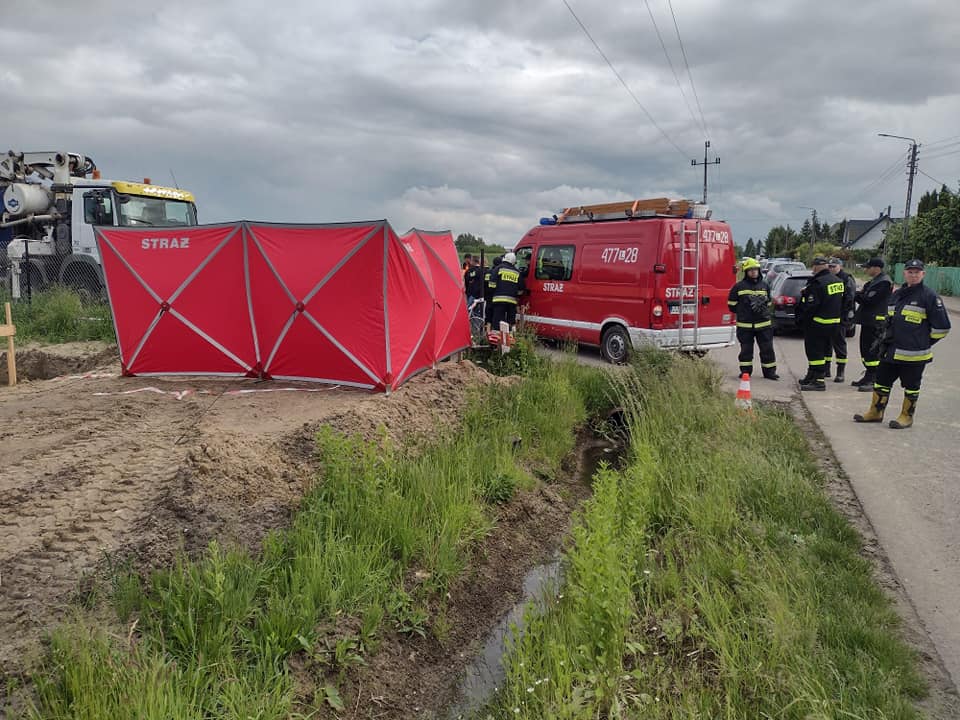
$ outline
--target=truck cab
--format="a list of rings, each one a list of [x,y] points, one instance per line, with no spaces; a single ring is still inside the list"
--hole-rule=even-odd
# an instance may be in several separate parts
[[[11,153],[0,165],[0,191],[3,201],[3,213],[0,232],[6,230],[13,235],[7,243],[6,254],[10,267],[12,296],[19,297],[58,283],[95,297],[104,293],[104,279],[93,226],[149,227],[192,226],[198,224],[194,195],[186,190],[136,182],[101,180],[93,162],[87,157],[70,153]]]

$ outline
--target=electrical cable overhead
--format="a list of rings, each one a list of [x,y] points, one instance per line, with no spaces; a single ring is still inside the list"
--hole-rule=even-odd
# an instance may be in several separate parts
[[[672,6],[672,1],[668,0],[668,4],[673,21],[684,63],[701,118],[703,127],[707,136],[709,137],[709,131],[698,95],[695,86],[678,25],[674,10]]]
[[[960,149],[950,151],[923,157],[926,160],[932,160],[954,155],[960,153]]]
[[[878,188],[893,177],[906,159],[906,152],[900,158],[882,172],[879,176],[862,188],[852,197],[840,207],[847,207],[863,197],[873,190]]]
[[[952,144],[960,144],[960,135],[950,137],[930,142],[925,144],[925,147],[929,148],[946,143]]]
[[[683,151],[657,122],[649,111],[640,101],[611,62],[570,5],[566,0],[562,0],[564,4],[574,19],[600,55],[610,68],[619,81],[634,101],[646,115],[650,122],[677,151],[677,152],[683,156],[685,163],[690,155]]]
[[[942,186],[946,185],[947,184],[938,179],[931,176],[922,170],[921,171],[918,167],[917,172],[934,181]]]
[[[678,88],[695,125],[698,125],[703,132],[705,137],[707,137],[707,130],[697,118],[683,88],[669,54],[649,4],[649,0],[644,0],[650,18],[664,54],[673,75]]]

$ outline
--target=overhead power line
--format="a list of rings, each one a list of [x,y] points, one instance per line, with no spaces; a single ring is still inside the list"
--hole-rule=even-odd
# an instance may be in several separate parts
[[[923,175],[937,183],[941,185],[942,186],[947,184],[941,181],[936,178],[935,178],[923,171],[918,168],[918,172]]]
[[[685,66],[698,109],[700,114],[705,133],[709,137],[709,131],[702,108],[695,86],[685,50],[680,33],[675,13],[672,5],[672,1],[668,0],[668,4],[671,14]]]
[[[925,156],[924,160],[932,160],[954,155],[960,153],[960,149],[950,151],[926,156]]]
[[[699,125],[706,137],[706,129],[697,118],[684,91],[665,44],[649,4],[649,0],[645,0],[645,4],[656,34],[666,59],[673,75],[678,88],[695,125]]]
[[[689,155],[683,151],[657,122],[649,111],[640,101],[611,62],[570,5],[566,0],[562,0],[564,4],[579,26],[622,85],[634,101],[646,115],[650,122],[677,151],[684,157],[685,163]]]
[[[955,144],[960,144],[960,135],[950,137],[930,142],[925,144],[925,147],[930,148],[944,143]]]
[[[905,153],[891,165],[881,172],[879,176],[862,188],[852,197],[840,207],[848,207],[865,196],[873,190],[877,189],[883,184],[896,175],[906,157]]]

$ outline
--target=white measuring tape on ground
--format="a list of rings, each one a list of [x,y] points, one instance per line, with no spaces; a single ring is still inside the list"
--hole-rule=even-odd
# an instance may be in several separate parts
[[[202,395],[212,395],[219,394],[215,391],[203,389],[196,390],[190,389],[176,391],[172,390],[165,390],[151,386],[134,389],[114,392],[93,392],[92,396],[106,396],[131,395],[146,392],[172,396],[177,400],[181,400],[193,394]],[[239,389],[223,391],[221,395],[241,395],[257,393],[290,392],[306,392],[310,393],[323,392],[339,389],[340,384],[327,387],[319,388],[289,388]]]

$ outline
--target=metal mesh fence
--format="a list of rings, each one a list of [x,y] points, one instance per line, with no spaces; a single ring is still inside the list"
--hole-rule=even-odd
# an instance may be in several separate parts
[[[955,296],[960,296],[960,268],[932,266],[927,265],[925,271],[924,284],[940,294]],[[897,263],[894,268],[894,281],[899,284],[904,283],[904,263]]]

